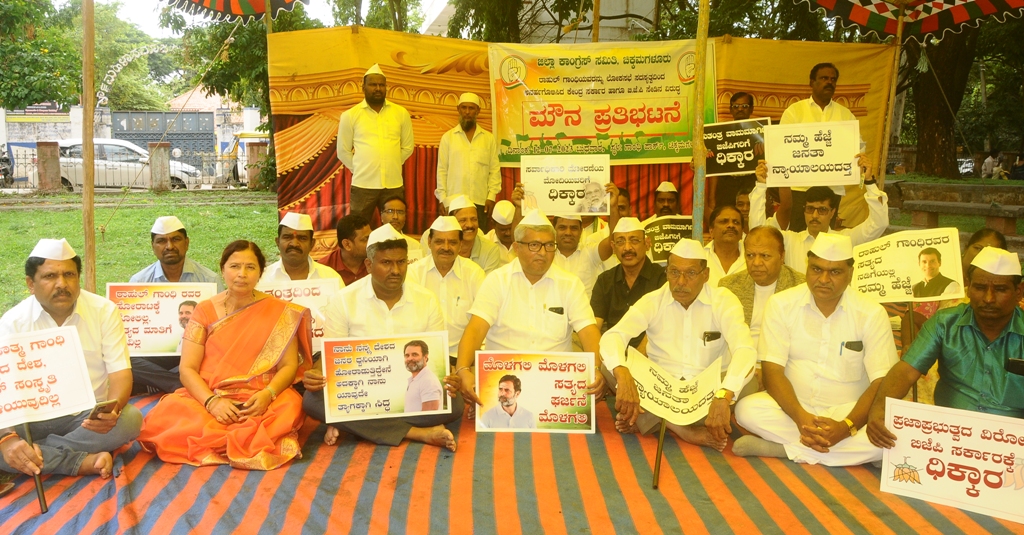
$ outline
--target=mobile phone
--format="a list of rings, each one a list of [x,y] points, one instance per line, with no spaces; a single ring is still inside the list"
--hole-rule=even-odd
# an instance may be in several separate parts
[[[110,400],[99,403],[93,408],[88,418],[89,419],[94,420],[98,419],[98,415],[104,413],[109,413],[113,412],[117,404],[117,400],[116,399]]]
[[[1024,359],[1009,358],[1005,365],[1005,370],[1011,373],[1018,375],[1024,375]]]

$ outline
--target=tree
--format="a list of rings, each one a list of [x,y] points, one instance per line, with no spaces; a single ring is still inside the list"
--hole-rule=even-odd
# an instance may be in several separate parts
[[[11,109],[21,109],[40,102],[53,101],[64,107],[78,102],[81,85],[80,55],[78,42],[70,34],[71,27],[54,25],[55,12],[49,0],[3,0],[0,4],[0,97],[0,107]]]
[[[488,42],[508,42],[517,43],[521,41],[519,14],[523,7],[523,0],[490,1],[486,0],[450,0],[450,4],[456,9],[449,21],[448,35],[454,37],[462,36],[469,39]]]
[[[420,0],[369,0],[369,8],[365,22],[361,20],[361,13],[363,0],[331,0],[335,23],[340,26],[355,25],[361,24],[373,28],[415,33],[425,20],[421,7]]]

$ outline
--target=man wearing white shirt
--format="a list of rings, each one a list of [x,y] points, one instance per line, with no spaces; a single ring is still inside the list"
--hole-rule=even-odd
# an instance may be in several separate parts
[[[447,211],[448,215],[455,217],[463,231],[462,240],[459,251],[460,256],[470,259],[483,269],[485,273],[490,273],[505,263],[507,256],[502,254],[501,248],[492,241],[484,237],[479,230],[479,222],[475,205],[463,194],[450,199]],[[422,250],[429,250],[427,243],[427,235],[423,234],[420,241]]]
[[[494,136],[477,124],[477,117],[480,111],[480,99],[475,93],[463,93],[458,101],[459,124],[443,134],[440,141],[438,154],[436,199],[443,204],[445,200],[454,195],[466,195],[476,206],[481,227],[486,230],[501,184],[497,146]]]
[[[408,214],[407,205],[403,197],[392,195],[384,198],[380,206],[380,215],[382,224],[390,224],[400,233],[402,233],[408,245],[409,263],[411,264],[423,257],[423,253],[418,240],[404,233],[404,227],[406,223]]]
[[[261,279],[260,283],[283,282],[295,280],[308,280],[333,278],[338,279],[339,287],[344,287],[344,283],[339,274],[330,267],[313,261],[310,255],[313,245],[313,229],[310,215],[289,212],[284,215],[278,227],[278,235],[275,241],[280,254],[280,260],[267,266]]]
[[[77,330],[96,401],[117,400],[113,410],[91,419],[89,411],[27,424],[35,440],[31,447],[26,441],[23,428],[0,430],[0,471],[26,474],[30,476],[43,474],[111,476],[113,464],[111,453],[139,436],[143,415],[128,401],[132,388],[132,376],[127,343],[122,321],[115,304],[105,298],[80,289],[81,259],[65,240],[43,239],[38,242],[25,263],[26,284],[31,295],[0,316],[0,337],[59,327],[72,327]]]
[[[796,462],[834,466],[848,466],[881,460],[882,451],[870,443],[866,433],[857,432],[866,424],[872,401],[882,379],[898,360],[889,320],[883,307],[849,288],[853,275],[853,246],[849,237],[820,232],[808,254],[806,284],[779,293],[769,299],[759,344],[764,384],[767,390],[744,398],[735,408],[738,425],[755,434],[742,437],[734,443],[733,452],[741,456],[786,457]]]
[[[572,332],[577,331],[584,351],[594,353],[596,366],[600,361],[599,345],[600,335],[580,278],[552,265],[557,247],[554,228],[545,216],[538,211],[531,211],[515,229],[517,259],[487,275],[470,311],[471,316],[459,346],[456,374],[461,381],[461,393],[469,401],[479,404],[480,400],[475,391],[475,374],[471,369],[474,364],[475,353],[485,341],[487,350],[572,351]],[[588,394],[603,392],[604,378],[598,373],[594,384],[588,386]]]
[[[514,238],[513,233],[515,220],[516,206],[511,202],[507,200],[501,200],[496,203],[491,213],[492,221],[491,228],[485,236],[499,246],[504,257],[504,263],[510,262],[515,256],[514,247]]]
[[[324,309],[326,338],[377,337],[438,331],[445,329],[443,317],[437,300],[430,292],[416,284],[406,284],[407,264],[407,244],[402,235],[390,225],[383,225],[371,233],[367,245],[367,265],[370,276],[361,279],[334,295]],[[326,445],[334,445],[341,430],[375,443],[397,446],[405,439],[441,446],[455,452],[456,444],[453,434],[443,425],[459,418],[463,409],[462,399],[455,395],[456,388],[448,387],[453,399],[450,413],[431,415],[329,423],[324,439]],[[303,400],[303,408],[307,415],[322,422],[325,418],[323,389],[326,383],[319,360],[304,374],[303,384],[306,389]]]
[[[717,287],[721,278],[741,271],[744,267],[743,254],[742,214],[733,205],[722,205],[716,207],[710,214],[712,240],[705,247],[707,252],[709,275],[708,283],[713,287]]]
[[[686,442],[722,451],[726,445],[730,427],[731,404],[744,395],[744,388],[753,376],[756,355],[748,329],[742,318],[742,308],[737,298],[725,289],[713,287],[709,284],[706,251],[698,241],[682,238],[669,254],[666,285],[644,296],[610,329],[601,338],[600,349],[605,358],[605,369],[613,376],[618,387],[616,398],[616,429],[622,432],[650,433],[659,425],[661,419],[648,413],[638,414],[639,399],[632,375],[624,363],[627,345],[631,339],[647,331],[647,356],[675,378],[694,378],[721,357],[724,376],[721,389],[716,392],[707,417],[702,421],[686,426],[668,423],[666,427]]]
[[[337,141],[337,154],[339,159],[352,173],[350,193],[350,213],[357,213],[369,222],[383,197],[396,194],[404,198],[404,184],[401,167],[414,150],[413,129],[409,112],[403,107],[386,100],[387,81],[379,65],[375,64],[365,72],[363,79],[364,100],[344,112],[340,117]]]
[[[485,276],[483,270],[475,263],[458,255],[463,231],[454,217],[448,216],[439,216],[432,224],[427,233],[430,256],[410,266],[407,278],[430,291],[439,301],[448,332],[449,354],[453,367],[457,357],[459,344],[465,328],[469,321],[469,311]]]
[[[577,214],[568,216],[555,216],[553,222],[556,234],[557,252],[554,258],[554,265],[579,277],[583,283],[588,303],[598,276],[604,271],[604,262],[614,255],[609,235],[605,235],[602,239],[581,244],[582,220]],[[611,200],[613,207],[617,199],[618,188],[610,181],[604,189],[611,195]],[[613,210],[610,216],[610,224],[615,225],[619,219],[618,210]]]
[[[530,411],[521,406],[518,401],[521,394],[521,380],[515,375],[508,374],[501,377],[498,385],[499,403],[481,415],[480,422],[483,427],[489,429],[506,429],[510,428],[527,429],[535,429],[537,425],[536,416]]]

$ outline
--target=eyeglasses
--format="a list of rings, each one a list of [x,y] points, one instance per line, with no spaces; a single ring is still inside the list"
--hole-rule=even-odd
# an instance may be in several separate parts
[[[751,104],[732,104],[731,106],[730,104],[730,109],[746,109],[751,108]]]
[[[677,280],[681,277],[688,281],[694,280],[698,276],[704,272],[706,268],[700,270],[696,270],[682,271],[674,268],[667,270],[667,277],[674,280]]]
[[[804,211],[805,214],[810,215],[817,214],[823,216],[828,215],[828,213],[832,211],[832,207],[817,207],[807,205],[809,206],[805,206]]]
[[[383,213],[389,215],[405,215],[407,210],[392,209],[387,209],[383,211]]]
[[[557,246],[556,242],[544,242],[544,243],[533,241],[535,242],[523,242],[519,241],[521,242],[516,242],[526,246],[530,252],[536,252],[540,251],[542,247],[548,252],[552,252],[556,250]]]
[[[617,238],[613,240],[613,244],[619,247],[624,246],[627,242],[633,246],[638,246],[643,243],[643,239],[635,236],[633,236],[628,238],[622,237]]]

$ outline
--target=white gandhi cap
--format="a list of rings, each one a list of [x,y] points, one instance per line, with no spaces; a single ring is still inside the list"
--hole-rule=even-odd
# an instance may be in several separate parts
[[[438,216],[433,222],[429,228],[437,232],[461,231],[462,229],[456,218],[452,216]]]
[[[370,246],[384,241],[397,240],[405,240],[405,236],[400,233],[390,224],[384,224],[371,232],[368,239],[367,246]]]
[[[34,257],[60,261],[72,259],[77,256],[75,252],[65,239],[41,239],[36,245],[29,256]]]
[[[501,200],[496,203],[492,212],[492,218],[498,223],[502,225],[508,225],[513,222],[515,213],[515,205],[507,200]]]
[[[638,231],[644,231],[644,228],[636,217],[627,217],[625,218],[620,218],[617,223],[615,228],[612,233],[626,233]]]
[[[469,92],[460,95],[458,104],[468,103],[473,104],[480,107],[480,98],[476,94]]]
[[[667,192],[678,193],[676,186],[670,182],[666,181],[660,183],[656,190],[658,192]]]
[[[448,208],[449,214],[457,210],[470,207],[475,208],[475,204],[465,195],[457,195],[451,199]]]
[[[291,212],[287,212],[281,220],[280,225],[296,230],[305,231],[310,231],[314,230],[312,224],[310,215]]]
[[[369,75],[374,74],[385,76],[380,67],[379,64],[376,63],[364,72],[364,78]]]
[[[814,255],[826,260],[835,262],[849,260],[853,258],[853,247],[851,238],[844,235],[820,232],[816,238],[810,250]]]
[[[151,229],[152,234],[166,235],[185,228],[181,221],[175,216],[162,216],[157,218]]]
[[[526,215],[520,222],[520,225],[537,226],[544,226],[553,227],[545,215],[539,210],[533,210]]]
[[[707,260],[707,254],[705,248],[698,241],[691,239],[683,238],[676,243],[670,253],[671,254],[684,259]]]
[[[1021,265],[1017,254],[998,248],[985,246],[972,261],[971,265],[995,275],[1021,276]]]

